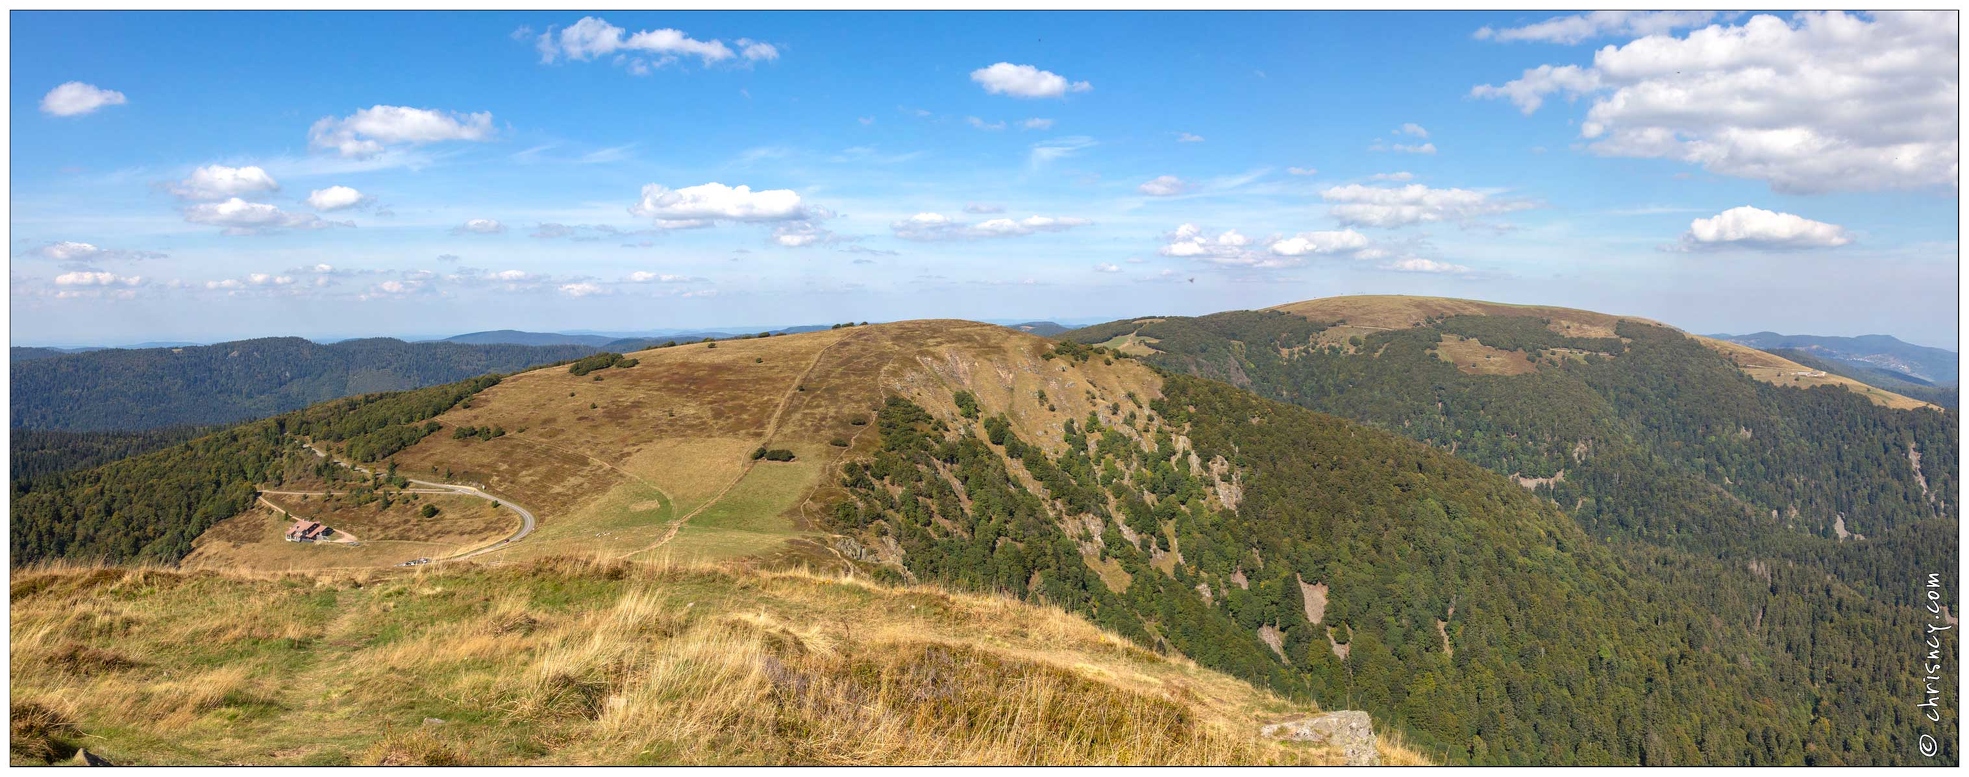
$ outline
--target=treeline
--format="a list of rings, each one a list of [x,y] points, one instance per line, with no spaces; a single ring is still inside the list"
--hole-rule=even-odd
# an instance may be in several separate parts
[[[339,397],[438,385],[490,373],[509,373],[595,354],[596,348],[576,345],[535,346],[466,344],[445,342],[407,343],[392,339],[359,339],[324,345],[297,338],[268,338],[182,348],[108,349],[12,363],[10,376],[12,395],[11,426],[16,429],[80,431],[127,431],[182,426],[208,426],[269,417]]]
[[[172,563],[190,553],[194,538],[216,523],[250,508],[261,484],[278,485],[295,476],[338,469],[300,446],[304,437],[358,461],[374,461],[402,449],[440,428],[432,418],[499,381],[499,376],[484,376],[466,381],[410,391],[347,398],[278,417],[251,422],[98,467],[12,481],[10,548],[14,566],[55,558],[114,563],[139,562]]]

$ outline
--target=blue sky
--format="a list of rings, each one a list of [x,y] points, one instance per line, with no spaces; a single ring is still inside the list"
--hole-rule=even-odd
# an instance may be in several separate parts
[[[1319,13],[469,13],[13,13],[12,342],[67,345],[269,336],[443,335],[492,328],[614,331],[940,317],[1095,320],[1147,314],[1196,314],[1350,293],[1428,294],[1572,306],[1653,317],[1698,332],[1890,333],[1920,344],[1956,347],[1956,21],[1891,15]]]

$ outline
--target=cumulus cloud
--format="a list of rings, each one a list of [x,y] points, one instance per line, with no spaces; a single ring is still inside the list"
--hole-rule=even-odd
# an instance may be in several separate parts
[[[983,130],[992,131],[996,131],[1005,129],[1007,125],[1004,121],[989,123],[975,116],[968,116],[965,121],[973,127]]]
[[[456,227],[452,228],[451,234],[499,234],[506,232],[506,226],[501,222],[495,219],[471,219]]]
[[[279,186],[276,180],[263,169],[257,166],[231,167],[214,164],[197,168],[185,179],[169,187],[171,193],[183,199],[199,201],[221,200],[233,197],[254,195],[278,190]]]
[[[972,202],[965,205],[963,209],[964,213],[977,214],[998,214],[1004,212],[1004,207],[999,205]]]
[[[1172,175],[1162,175],[1141,184],[1136,188],[1139,193],[1150,196],[1162,197],[1180,194],[1188,188],[1188,184],[1182,180]]]
[[[1351,229],[1343,229],[1336,231],[1322,231],[1304,232],[1271,242],[1267,249],[1274,255],[1292,257],[1312,255],[1339,254],[1348,254],[1360,251],[1368,247],[1370,241],[1366,236]]]
[[[343,118],[323,117],[310,128],[310,145],[316,149],[332,150],[346,158],[367,158],[376,156],[391,146],[409,145],[413,146],[446,141],[485,141],[493,136],[492,113],[484,112],[467,114],[398,106],[376,105]]]
[[[1206,139],[1201,136],[1186,132],[1178,132],[1177,139],[1178,142],[1202,142]]]
[[[1728,209],[1712,217],[1694,219],[1676,249],[1685,251],[1742,248],[1761,250],[1790,250],[1840,247],[1853,242],[1853,238],[1839,225],[1807,219],[1790,213],[1775,212],[1749,206]]]
[[[44,95],[40,103],[40,110],[50,115],[67,117],[89,114],[105,106],[127,104],[127,98],[122,92],[103,89],[80,81],[70,81],[57,86]]]
[[[603,294],[607,294],[607,288],[592,282],[577,282],[559,285],[559,292],[574,297],[583,297]]]
[[[1351,229],[1305,232],[1292,235],[1256,239],[1231,229],[1213,235],[1194,224],[1184,223],[1165,236],[1165,243],[1157,252],[1165,256],[1190,259],[1222,266],[1268,269],[1292,267],[1303,264],[1307,257],[1365,258],[1369,256],[1371,241],[1364,235]]]
[[[654,220],[659,227],[672,229],[708,226],[720,220],[755,223],[805,220],[828,217],[826,210],[805,204],[798,193],[788,189],[755,191],[744,185],[734,187],[713,182],[674,190],[654,183],[643,186],[640,200],[629,208],[630,214]]]
[[[1394,227],[1418,223],[1453,222],[1468,222],[1476,218],[1532,208],[1536,204],[1523,200],[1497,199],[1484,192],[1453,188],[1438,189],[1416,184],[1395,188],[1350,184],[1330,188],[1322,192],[1322,198],[1332,204],[1329,214],[1346,226]]]
[[[351,187],[337,185],[322,189],[313,190],[305,200],[306,204],[319,211],[327,212],[357,207],[370,203],[374,199]]]
[[[971,224],[960,222],[938,213],[924,212],[891,224],[892,232],[899,238],[916,241],[967,240],[1026,236],[1041,232],[1057,232],[1091,224],[1090,220],[1068,217],[1051,217],[1035,215],[1022,219],[998,218]]]
[[[441,262],[456,262],[461,260],[460,255],[450,254],[441,254],[436,257],[436,259]]]
[[[550,27],[536,39],[536,48],[541,54],[543,63],[551,63],[562,58],[575,61],[585,61],[612,56],[618,64],[639,75],[671,65],[683,58],[694,57],[704,66],[730,61],[756,62],[777,60],[780,51],[772,44],[744,38],[736,39],[737,51],[718,40],[698,40],[679,30],[666,28],[631,33],[596,17],[585,17],[562,30]]]
[[[1670,32],[1677,29],[1701,26],[1716,18],[1719,14],[1709,11],[1600,11],[1589,13],[1557,17],[1541,22],[1499,30],[1485,25],[1472,35],[1479,40],[1492,40],[1501,42],[1532,41],[1571,45],[1602,37],[1639,37]]]
[[[1055,123],[1054,119],[1046,118],[1029,118],[1020,122],[1021,128],[1031,130],[1044,130],[1051,129]]]
[[[1103,273],[1117,273],[1121,272],[1121,267],[1115,264],[1109,263],[1097,263],[1094,268],[1095,271]]]
[[[233,235],[261,234],[290,229],[321,229],[338,226],[353,227],[353,222],[330,222],[312,214],[290,213],[270,204],[248,202],[236,196],[221,202],[193,204],[184,209],[186,222],[223,227],[223,234]]]
[[[86,242],[60,241],[45,245],[30,251],[30,255],[45,259],[62,262],[80,262],[155,259],[166,258],[165,254],[156,252],[107,249]]]
[[[1371,180],[1380,181],[1403,182],[1411,181],[1414,177],[1412,173],[1404,171],[1399,171],[1390,173],[1375,174],[1371,176]]]
[[[1550,94],[1593,100],[1580,127],[1589,152],[1609,156],[1671,159],[1698,165],[1717,174],[1765,181],[1778,191],[1792,193],[1955,187],[1958,164],[1957,14],[1953,12],[1883,12],[1861,15],[1836,12],[1796,14],[1791,20],[1760,14],[1739,25],[1712,25],[1681,36],[1657,34],[1597,51],[1590,66],[1544,64],[1501,86],[1479,85],[1470,92],[1475,97],[1509,99],[1527,114],[1538,110]]]
[[[1071,92],[1086,92],[1092,89],[1091,83],[1085,81],[1071,82],[1063,76],[1028,65],[1017,65],[1006,62],[1000,62],[987,67],[976,70],[970,74],[971,80],[979,84],[989,93],[1029,99],[1042,98],[1060,98]]]
[[[78,271],[60,274],[53,280],[57,286],[72,287],[111,287],[115,286],[130,287],[141,285],[146,281],[142,276],[121,276],[110,272],[92,271]]]
[[[1425,139],[1429,137],[1428,131],[1419,125],[1414,123],[1404,123],[1402,126],[1393,131],[1393,134],[1411,136]]]

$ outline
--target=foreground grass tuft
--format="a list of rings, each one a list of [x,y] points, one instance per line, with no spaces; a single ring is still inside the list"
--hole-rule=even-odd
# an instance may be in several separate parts
[[[799,571],[768,572],[560,557],[505,567],[456,566],[395,573],[246,574],[72,567],[15,572],[12,634],[13,762],[46,763],[72,757],[81,738],[117,763],[420,764],[1333,764],[1339,754],[1257,738],[1261,723],[1309,711],[1178,658],[1159,656],[1056,609],[926,588],[893,588]],[[1415,754],[1384,742],[1383,760],[1413,763]]]

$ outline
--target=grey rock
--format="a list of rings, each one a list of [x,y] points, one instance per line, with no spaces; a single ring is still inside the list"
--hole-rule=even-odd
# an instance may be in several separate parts
[[[1264,726],[1261,730],[1262,735],[1269,738],[1283,739],[1336,747],[1342,750],[1347,765],[1367,766],[1380,765],[1371,720],[1367,713],[1360,711],[1338,711],[1313,716],[1299,720],[1276,723]]]

